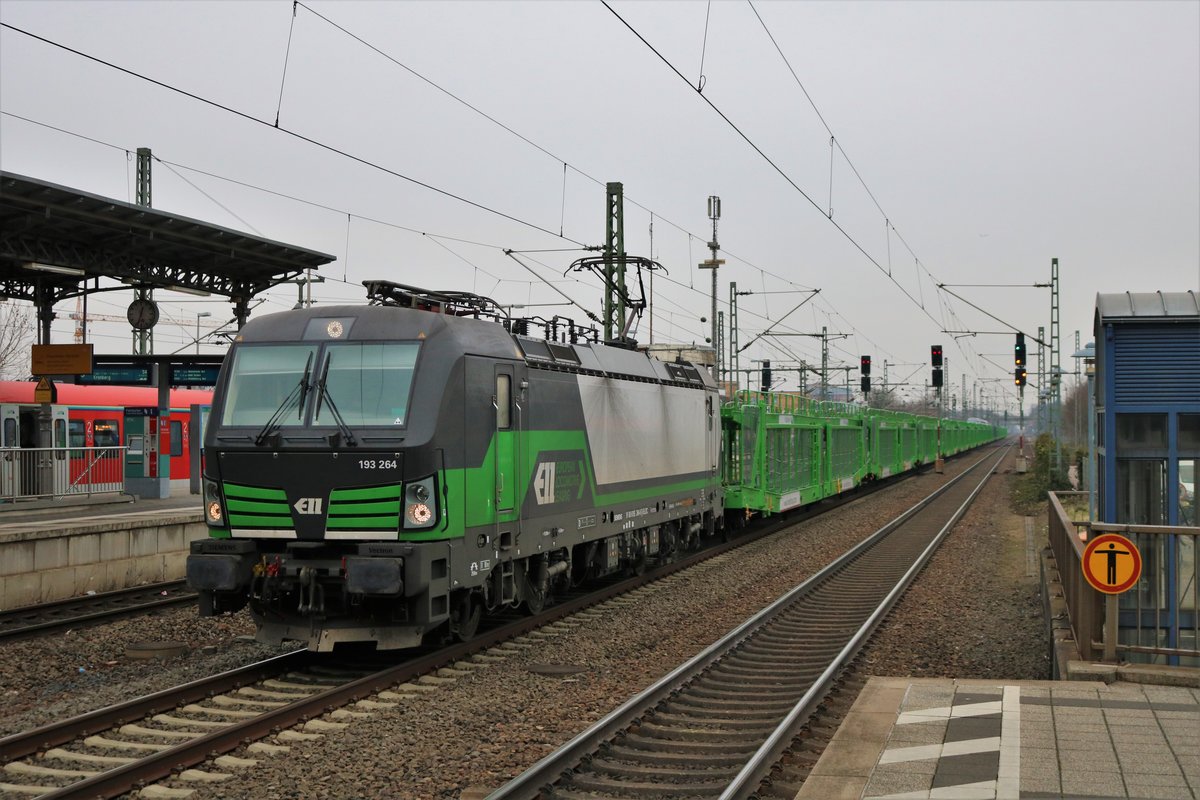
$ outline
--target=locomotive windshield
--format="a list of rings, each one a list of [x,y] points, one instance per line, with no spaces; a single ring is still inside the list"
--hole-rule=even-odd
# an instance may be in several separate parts
[[[414,366],[420,345],[415,342],[346,342],[327,344],[324,348],[315,344],[242,344],[236,349],[229,376],[221,421],[224,426],[278,427],[308,424],[318,427],[339,427],[338,415],[349,427],[405,425]]]
[[[317,392],[312,426],[337,426],[336,414],[330,413],[330,400],[347,425],[352,427],[404,425],[414,368],[419,347],[418,343],[392,343],[349,342],[327,345],[320,372],[323,392]]]

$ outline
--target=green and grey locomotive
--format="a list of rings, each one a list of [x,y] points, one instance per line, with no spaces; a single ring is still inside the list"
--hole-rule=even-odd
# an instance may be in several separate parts
[[[417,646],[427,634],[471,637],[484,614],[508,606],[538,610],[552,595],[590,577],[632,569],[692,546],[723,523],[718,390],[708,372],[686,363],[665,363],[638,351],[586,341],[572,324],[551,320],[546,339],[530,338],[525,323],[505,320],[491,301],[469,294],[427,292],[383,281],[367,283],[370,305],[299,309],[254,319],[241,330],[222,368],[205,437],[204,506],[211,537],[194,543],[185,568],[206,616],[250,605],[262,641],[301,640],[314,650],[329,650],[341,642],[373,642],[380,650]]]

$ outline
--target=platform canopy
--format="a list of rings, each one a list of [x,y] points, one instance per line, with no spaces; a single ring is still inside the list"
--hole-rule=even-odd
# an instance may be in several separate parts
[[[48,327],[48,309],[63,299],[114,288],[99,285],[98,278],[109,278],[138,288],[163,288],[228,297],[234,304],[236,317],[243,323],[248,313],[248,303],[255,295],[335,260],[332,255],[274,241],[196,220],[7,172],[0,172],[0,296],[28,300],[38,306],[39,318]]]

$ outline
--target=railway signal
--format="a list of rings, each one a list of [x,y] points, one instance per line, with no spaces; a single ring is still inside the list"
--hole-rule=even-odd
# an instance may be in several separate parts
[[[932,371],[932,376],[931,385],[935,388],[941,388],[943,385],[943,370],[939,367],[935,367]]]
[[[1027,380],[1027,370],[1023,367],[1016,367],[1014,370],[1014,384],[1019,387],[1025,387]]]
[[[765,393],[770,391],[772,380],[772,372],[770,360],[763,360],[761,374],[761,391]]]
[[[943,365],[943,353],[941,345],[931,345],[931,366],[935,368],[941,368]]]
[[[1018,367],[1023,367],[1026,363],[1026,351],[1025,338],[1023,333],[1017,331],[1014,352],[1014,364]]]
[[[869,377],[871,373],[871,356],[867,355],[863,355],[860,359],[860,374],[864,377]]]

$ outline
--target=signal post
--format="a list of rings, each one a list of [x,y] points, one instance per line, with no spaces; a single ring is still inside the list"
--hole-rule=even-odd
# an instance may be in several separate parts
[[[1024,389],[1027,379],[1025,338],[1023,332],[1017,332],[1014,348],[1014,384],[1018,387],[1019,405],[1019,443],[1016,471],[1020,475],[1027,471],[1027,464],[1024,452],[1024,407],[1023,403]]]

